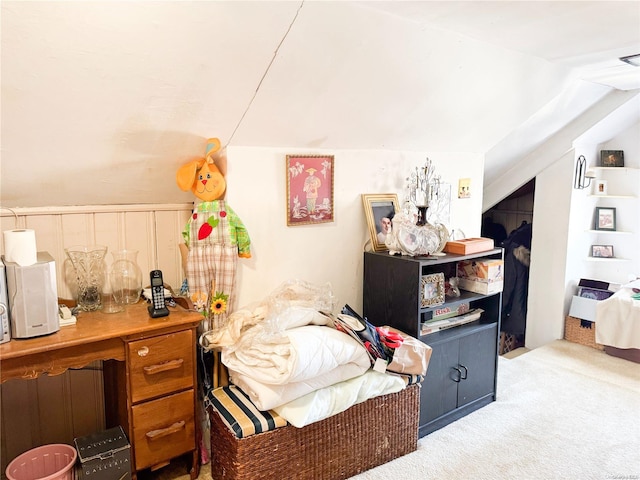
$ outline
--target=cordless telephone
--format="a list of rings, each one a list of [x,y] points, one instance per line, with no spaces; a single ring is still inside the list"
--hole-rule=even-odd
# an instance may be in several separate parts
[[[159,270],[154,270],[150,272],[152,300],[152,305],[148,306],[149,315],[153,318],[161,317],[170,315],[165,303],[164,286],[162,272]]]

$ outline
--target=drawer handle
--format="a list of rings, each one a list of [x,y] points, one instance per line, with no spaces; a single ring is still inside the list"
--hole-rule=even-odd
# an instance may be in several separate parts
[[[183,365],[184,361],[183,359],[176,359],[178,360],[173,360],[159,364],[147,366],[143,367],[145,373],[151,375],[163,372],[180,368]]]
[[[154,430],[150,431],[145,434],[148,439],[152,440],[160,438],[176,433],[181,430],[185,428],[185,421],[179,421],[166,428]]]

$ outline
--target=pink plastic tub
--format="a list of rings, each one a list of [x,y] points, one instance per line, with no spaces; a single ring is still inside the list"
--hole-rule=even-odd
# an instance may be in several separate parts
[[[74,480],[75,471],[74,466],[77,457],[77,453],[75,448],[69,445],[63,444],[49,444],[32,449],[23,453],[10,462],[6,469],[6,475],[9,480]]]

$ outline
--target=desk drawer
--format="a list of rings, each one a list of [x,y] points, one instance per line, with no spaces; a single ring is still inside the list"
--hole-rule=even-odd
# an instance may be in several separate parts
[[[152,337],[142,340],[130,342],[128,346],[130,359],[129,370],[131,389],[131,399],[133,404],[179,390],[183,390],[194,386],[194,357],[195,341],[191,330],[186,330],[177,333]]]
[[[136,405],[132,407],[134,439],[135,469],[138,470],[153,466],[195,449],[196,445],[195,439],[194,400],[194,389]]]

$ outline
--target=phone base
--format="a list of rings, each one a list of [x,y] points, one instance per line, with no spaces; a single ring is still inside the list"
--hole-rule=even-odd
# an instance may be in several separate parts
[[[157,318],[167,316],[169,315],[169,311],[166,307],[159,309],[154,309],[152,304],[148,308],[149,315],[153,318]]]

